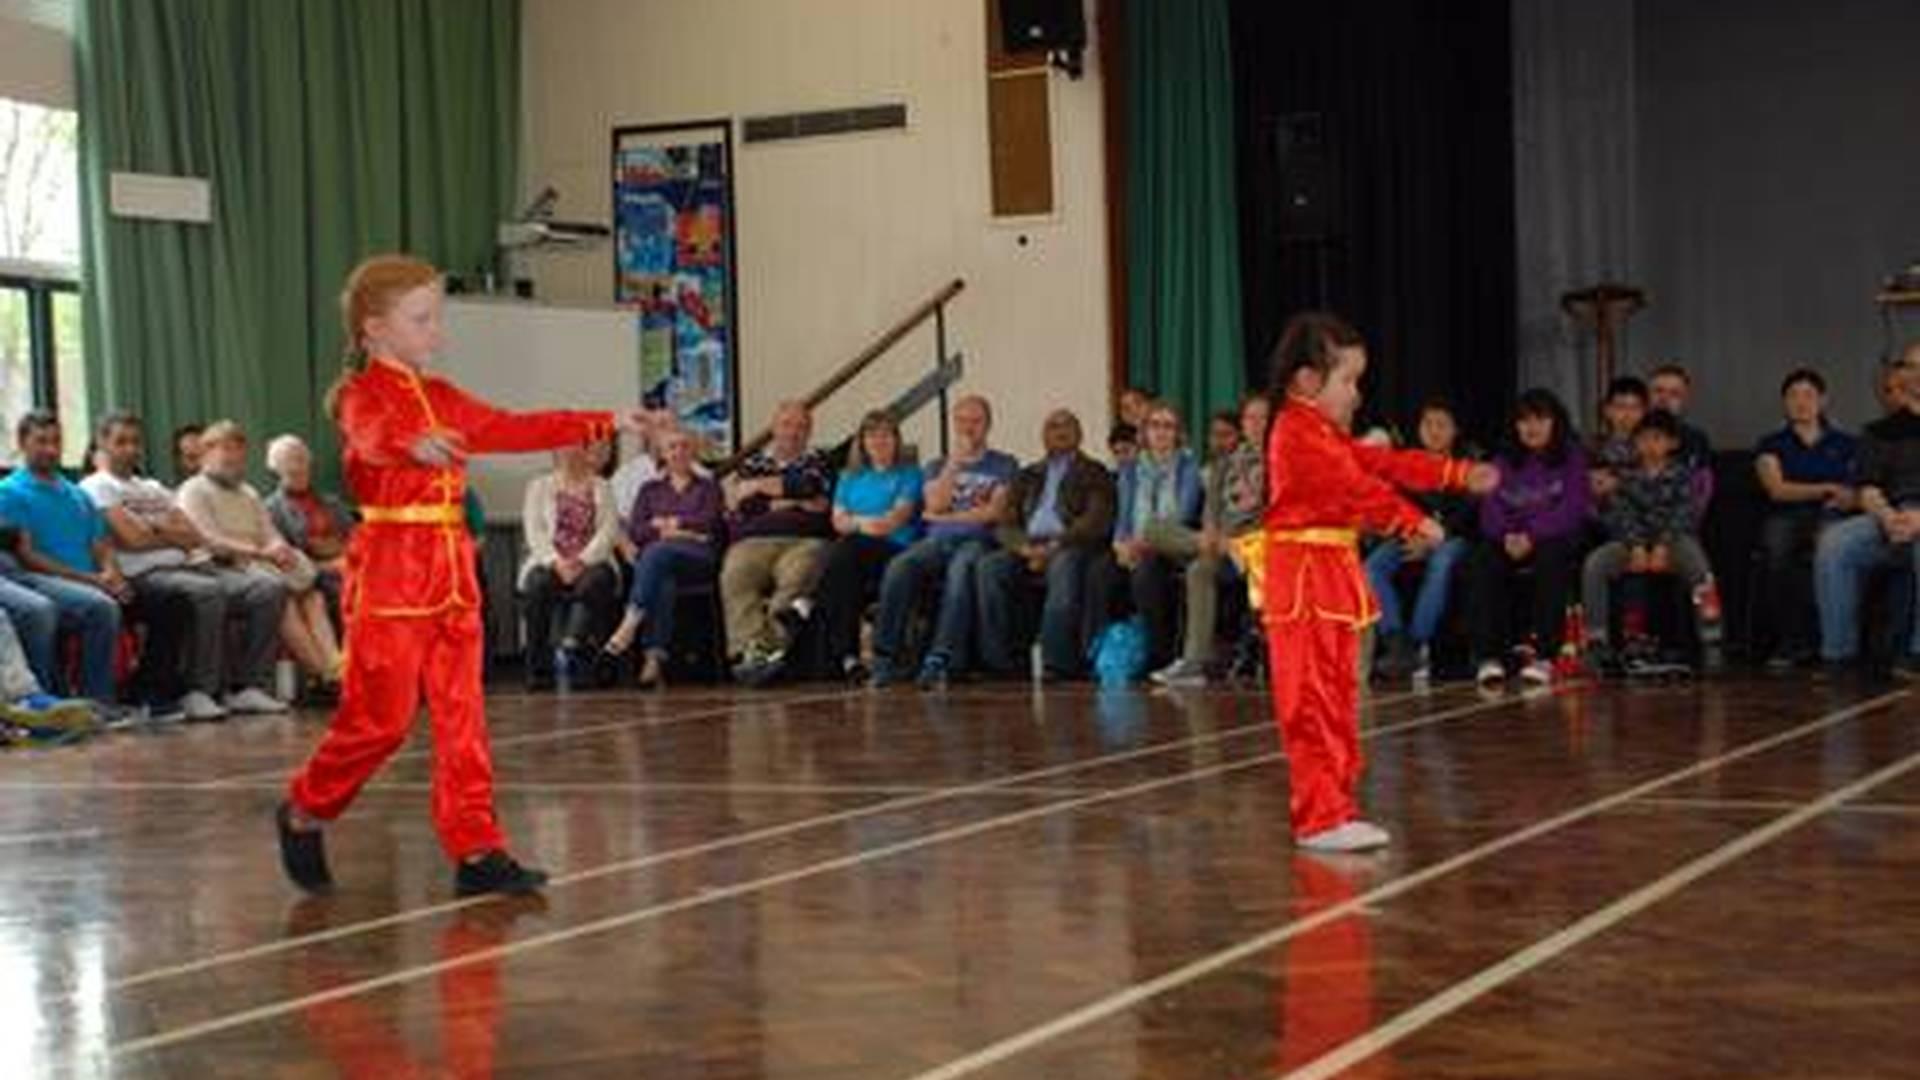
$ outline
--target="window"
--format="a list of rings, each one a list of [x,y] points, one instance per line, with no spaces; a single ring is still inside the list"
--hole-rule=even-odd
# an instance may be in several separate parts
[[[67,431],[67,464],[80,465],[92,416],[86,392],[86,356],[78,292],[80,245],[76,143],[77,121],[74,112],[0,98],[0,443],[12,454],[11,426],[21,413],[36,406],[57,410]]]

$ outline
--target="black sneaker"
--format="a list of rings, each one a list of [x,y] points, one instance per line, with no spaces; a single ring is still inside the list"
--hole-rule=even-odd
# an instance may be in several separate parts
[[[925,657],[916,678],[917,687],[922,691],[935,692],[947,690],[950,683],[950,670],[947,657],[936,653]]]
[[[319,829],[296,829],[292,822],[292,806],[284,801],[277,807],[275,817],[283,866],[290,880],[299,887],[311,893],[321,893],[331,890],[333,883],[325,856],[323,834]]]
[[[465,897],[494,893],[522,895],[536,892],[549,881],[546,871],[523,866],[504,851],[492,850],[473,860],[464,861],[458,865],[455,881],[456,894]]]

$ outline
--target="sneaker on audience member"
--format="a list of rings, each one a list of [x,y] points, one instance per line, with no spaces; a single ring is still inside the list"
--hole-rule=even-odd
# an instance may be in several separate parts
[[[911,675],[890,657],[875,655],[868,685],[874,689],[882,689],[910,681]]]
[[[229,712],[240,714],[270,714],[287,712],[288,708],[285,703],[257,687],[249,687],[227,696],[223,704]]]
[[[79,731],[90,731],[98,727],[98,718],[90,702],[83,699],[60,698],[40,691],[13,701],[13,710],[23,715],[27,726],[36,728]]]
[[[919,689],[926,691],[940,691],[948,688],[951,675],[947,657],[938,653],[930,653],[924,659],[916,679]]]
[[[1505,682],[1507,675],[1505,666],[1501,661],[1494,659],[1488,659],[1482,661],[1478,667],[1475,679],[1476,683],[1483,687],[1493,687]]]
[[[209,722],[224,719],[228,714],[228,710],[217,702],[207,693],[197,690],[188,693],[180,702],[186,722],[193,723]]]
[[[1206,666],[1199,662],[1183,657],[1150,674],[1151,681],[1161,686],[1183,688],[1195,688],[1207,686],[1208,682]]]
[[[1528,663],[1522,668],[1521,675],[1522,681],[1531,686],[1546,686],[1551,684],[1553,676],[1552,666],[1545,661],[1536,659]]]

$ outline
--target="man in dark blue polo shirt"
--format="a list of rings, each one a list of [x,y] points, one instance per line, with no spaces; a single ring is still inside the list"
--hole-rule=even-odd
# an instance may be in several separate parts
[[[105,707],[115,702],[114,659],[121,628],[121,604],[132,597],[130,586],[116,566],[103,517],[88,495],[59,472],[62,440],[59,422],[51,413],[35,410],[21,417],[16,429],[23,465],[0,483],[0,517],[18,526],[23,537],[17,559],[26,572],[21,582],[54,602],[61,625],[78,633],[82,646],[80,694]]]
[[[1822,527],[1855,509],[1854,470],[1858,440],[1832,426],[1826,418],[1826,384],[1820,373],[1803,367],[1787,374],[1780,387],[1787,424],[1759,441],[1755,468],[1771,505],[1760,532],[1766,576],[1756,598],[1758,626],[1771,629],[1771,666],[1785,667],[1813,658],[1818,623],[1813,606],[1811,571],[1814,543]]]

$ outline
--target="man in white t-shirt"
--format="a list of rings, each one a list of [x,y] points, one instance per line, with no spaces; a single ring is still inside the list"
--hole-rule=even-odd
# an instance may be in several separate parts
[[[277,576],[249,574],[217,563],[198,530],[179,509],[173,493],[160,482],[137,474],[143,451],[143,425],[138,417],[119,411],[103,418],[96,433],[102,468],[87,477],[80,485],[101,509],[116,549],[117,562],[135,590],[136,602],[157,613],[175,612],[185,616],[181,642],[162,640],[175,634],[149,634],[149,662],[178,665],[179,645],[186,645],[186,694],[180,704],[188,720],[216,720],[228,713],[282,713],[287,707],[268,692],[280,643],[279,627],[286,601],[286,588]],[[237,651],[224,648],[228,616],[237,614],[244,622],[244,648]]]

